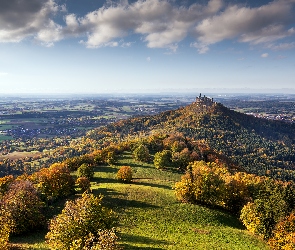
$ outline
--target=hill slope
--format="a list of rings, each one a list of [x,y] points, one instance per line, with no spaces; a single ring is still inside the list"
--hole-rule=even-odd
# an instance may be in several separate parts
[[[202,140],[212,149],[217,152],[223,154],[230,159],[236,164],[247,170],[248,172],[263,175],[267,174],[279,179],[292,179],[295,177],[294,170],[295,152],[294,148],[295,142],[295,125],[279,121],[271,121],[251,116],[233,111],[218,103],[206,97],[198,97],[195,102],[185,107],[175,110],[164,112],[154,116],[137,117],[111,124],[101,129],[90,132],[87,137],[98,140],[109,134],[121,139],[131,135],[148,135],[154,133],[170,134],[179,132],[194,140]]]

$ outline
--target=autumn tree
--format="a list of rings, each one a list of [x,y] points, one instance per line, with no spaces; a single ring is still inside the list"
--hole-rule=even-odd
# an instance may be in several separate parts
[[[154,157],[154,164],[157,169],[162,169],[168,167],[172,165],[172,161],[171,159],[172,155],[170,150],[164,150],[160,152],[157,152]]]
[[[123,182],[127,182],[128,183],[132,181],[132,170],[130,166],[123,166],[118,170],[117,175],[117,179]]]
[[[133,155],[135,160],[143,162],[148,162],[150,159],[149,149],[145,145],[141,144],[140,145],[136,147],[133,151]]]
[[[33,185],[30,181],[24,181],[15,181],[10,185],[9,189],[2,198],[0,204],[1,211],[5,211],[3,212],[10,217],[5,220],[11,220],[13,225],[11,229],[12,233],[17,234],[21,234],[40,227],[44,225],[44,220],[43,211],[44,205],[40,198],[38,193]]]
[[[77,176],[80,177],[85,177],[89,179],[89,180],[93,177],[94,173],[94,171],[93,167],[88,164],[84,163],[78,168],[77,172]]]
[[[76,181],[76,183],[78,187],[79,188],[80,188],[82,192],[84,192],[90,190],[91,184],[88,178],[86,177],[79,177]]]
[[[5,250],[9,249],[8,248],[8,244],[10,235],[14,226],[13,220],[11,218],[11,214],[9,211],[2,209],[0,211],[0,222],[1,220],[0,227],[0,249]]]
[[[64,164],[56,163],[47,168],[44,168],[39,171],[31,176],[31,179],[36,186],[38,191],[47,199],[53,198],[66,197],[74,192],[74,188],[75,182],[73,178],[70,173],[70,171]]]
[[[293,211],[291,214],[282,220],[277,224],[273,234],[273,238],[271,238],[268,242],[272,249],[278,250],[285,249],[283,250],[288,250],[295,249],[295,214]]]
[[[1,177],[0,180],[0,198],[8,189],[9,185],[13,182],[14,178],[12,175],[8,175],[8,176]]]
[[[65,250],[72,249],[110,249],[108,250],[116,249],[116,244],[111,248],[99,248],[103,241],[113,242],[113,238],[112,229],[116,222],[116,217],[112,210],[102,206],[102,197],[96,197],[92,194],[84,193],[81,198],[74,201],[67,201],[65,207],[62,212],[50,221],[49,230],[46,236],[46,240],[49,246],[53,249]]]

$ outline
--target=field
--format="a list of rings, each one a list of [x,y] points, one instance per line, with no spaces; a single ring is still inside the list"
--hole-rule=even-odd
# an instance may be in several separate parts
[[[20,159],[27,157],[32,157],[40,155],[40,152],[34,151],[30,152],[15,152],[9,153],[5,155],[0,154],[0,160],[7,159],[15,160]]]
[[[86,131],[109,123],[121,119],[125,119],[131,116],[148,115],[171,109],[175,109],[192,101],[192,97],[172,96],[164,98],[162,96],[108,96],[82,96],[74,98],[69,96],[61,98],[53,97],[42,98],[38,97],[27,98],[23,97],[18,98],[14,97],[0,99],[0,143],[5,140],[16,139],[51,138],[57,136],[59,137],[64,136],[79,137],[85,135]]]
[[[174,183],[180,179],[180,174],[155,169],[153,165],[144,163],[135,162],[129,153],[125,153],[119,160],[115,166],[100,166],[95,168],[95,175],[92,182],[92,189],[94,194],[104,194],[104,204],[109,207],[112,207],[117,213],[119,217],[118,230],[120,237],[120,243],[126,250],[145,249],[156,250],[167,249],[269,249],[264,242],[247,232],[237,218],[226,212],[207,208],[196,205],[184,204],[178,202],[175,198],[173,188]],[[48,249],[44,241],[44,232],[40,232],[35,234],[22,237],[13,238],[12,241],[15,245],[24,249]],[[124,165],[128,165],[132,167],[134,180],[131,184],[125,184],[121,183],[116,180],[116,174],[119,168]]]

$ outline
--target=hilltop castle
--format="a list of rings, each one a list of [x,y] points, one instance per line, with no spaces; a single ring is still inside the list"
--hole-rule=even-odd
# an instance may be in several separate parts
[[[196,103],[202,105],[207,106],[209,105],[210,107],[213,103],[214,105],[214,101],[213,98],[209,98],[204,95],[202,98],[201,92],[199,96],[200,97],[196,97]]]

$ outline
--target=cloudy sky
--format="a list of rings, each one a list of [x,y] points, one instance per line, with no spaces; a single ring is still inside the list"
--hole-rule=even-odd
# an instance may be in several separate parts
[[[218,89],[233,90],[237,89],[259,91],[267,89],[290,91],[295,91],[295,0],[249,0],[245,1],[235,0],[126,0],[0,0],[0,93],[84,93],[129,92],[187,91],[199,89]]]

